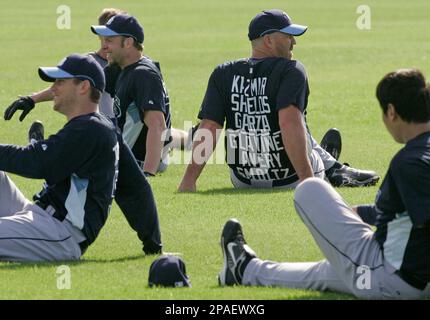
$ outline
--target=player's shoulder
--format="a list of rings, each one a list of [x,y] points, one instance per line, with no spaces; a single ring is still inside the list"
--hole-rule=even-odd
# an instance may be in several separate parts
[[[129,67],[132,77],[153,77],[162,78],[160,69],[157,67],[157,63],[150,59],[146,57],[142,57],[141,59]]]
[[[419,170],[419,168],[424,168],[427,172],[430,168],[430,132],[426,132],[418,136],[411,140],[400,150],[396,154],[393,158],[390,165],[392,169],[397,171],[402,170]]]
[[[304,66],[301,62],[297,60],[293,60],[285,58],[275,58],[274,57],[273,62],[276,66],[276,68],[280,68],[281,69],[285,72],[293,73],[301,75],[305,77],[307,77],[307,75],[306,70]]]
[[[79,132],[84,135],[88,134],[92,134],[95,132],[104,132],[111,131],[115,132],[115,125],[107,116],[103,114],[98,112],[94,112],[76,117],[72,119],[66,124],[65,128],[72,130],[76,132]]]
[[[135,69],[140,70],[146,70],[159,72],[160,70],[158,66],[158,62],[155,61],[148,57],[144,56],[136,63],[136,65]]]
[[[229,61],[224,62],[217,65],[214,69],[212,73],[213,76],[218,77],[228,76],[229,75],[239,73],[241,69],[246,68],[246,70],[249,66],[249,59],[245,58],[241,58],[243,59],[240,59]]]
[[[249,65],[249,59],[247,58],[242,58],[240,59],[223,62],[219,64],[215,67],[215,71],[223,71],[236,68],[238,67],[247,66]]]

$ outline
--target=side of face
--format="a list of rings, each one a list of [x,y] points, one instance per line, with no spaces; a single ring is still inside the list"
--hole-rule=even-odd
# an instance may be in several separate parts
[[[295,39],[293,35],[287,34],[280,32],[273,32],[275,33],[268,34],[265,40],[266,45],[269,47],[273,55],[277,57],[282,57],[288,59],[292,59],[293,55],[293,48],[296,43]]]
[[[102,48],[107,55],[107,60],[111,63],[116,63],[121,64],[124,54],[123,37],[121,36],[114,36],[110,37],[101,37],[102,47]]]
[[[80,99],[85,96],[89,96],[90,88],[90,84],[88,80],[83,81],[76,83],[73,78],[68,78],[66,79],[56,79],[51,88],[54,97],[53,102],[53,109],[58,112],[66,115],[74,108],[79,104]]]

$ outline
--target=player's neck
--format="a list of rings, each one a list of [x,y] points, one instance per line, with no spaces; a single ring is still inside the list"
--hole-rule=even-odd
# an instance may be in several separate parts
[[[142,58],[142,52],[141,52],[137,50],[133,50],[123,57],[122,61],[118,63],[121,68],[122,69],[123,69],[128,66],[137,62]]]
[[[256,59],[262,59],[267,58],[280,57],[268,49],[264,48],[256,47],[257,48],[253,48],[252,51],[251,58]]]
[[[85,101],[87,102],[80,103],[69,109],[67,113],[64,113],[67,119],[67,121],[69,121],[76,117],[96,112],[98,111],[98,104],[94,103],[90,101]]]
[[[405,123],[401,133],[402,141],[405,143],[415,138],[423,133],[428,132],[430,131],[430,122],[425,122],[427,123]]]

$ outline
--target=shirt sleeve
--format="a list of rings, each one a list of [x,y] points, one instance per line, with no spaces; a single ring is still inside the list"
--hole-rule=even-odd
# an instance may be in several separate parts
[[[54,135],[51,135],[48,139],[23,147],[12,145],[0,145],[0,170],[23,176],[29,178],[44,179],[51,184],[61,181],[68,177],[78,169],[83,163],[89,159],[91,154],[97,146],[97,137],[87,137],[90,131],[86,130],[84,126],[75,125],[68,128],[64,128]]]
[[[163,81],[158,73],[154,70],[137,68],[133,72],[132,92],[134,96],[134,100],[138,108],[142,113],[149,110],[160,111],[166,114],[165,93]]]
[[[308,90],[309,92],[307,77],[304,67],[300,64],[296,63],[292,69],[286,69],[284,74],[281,78],[281,80],[278,92],[276,99],[276,111],[288,107],[292,105],[304,112],[307,102]]]
[[[209,79],[207,89],[197,118],[202,119],[200,120],[207,119],[214,121],[221,125],[223,128],[225,119],[225,109],[224,107],[225,103],[222,92],[222,85],[221,70],[218,66],[218,68],[214,70]]]
[[[414,225],[419,226],[426,224],[430,222],[430,179],[429,166],[423,160],[416,158],[407,158],[402,161],[398,161],[393,167],[393,176],[401,199]]]

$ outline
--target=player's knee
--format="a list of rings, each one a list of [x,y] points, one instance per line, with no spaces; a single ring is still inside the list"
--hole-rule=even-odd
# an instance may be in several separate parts
[[[323,179],[313,177],[315,178],[309,178],[299,184],[296,188],[294,196],[294,201],[297,203],[305,203],[311,201],[313,197],[314,198],[316,194],[320,193],[323,188],[326,188],[327,184]]]

